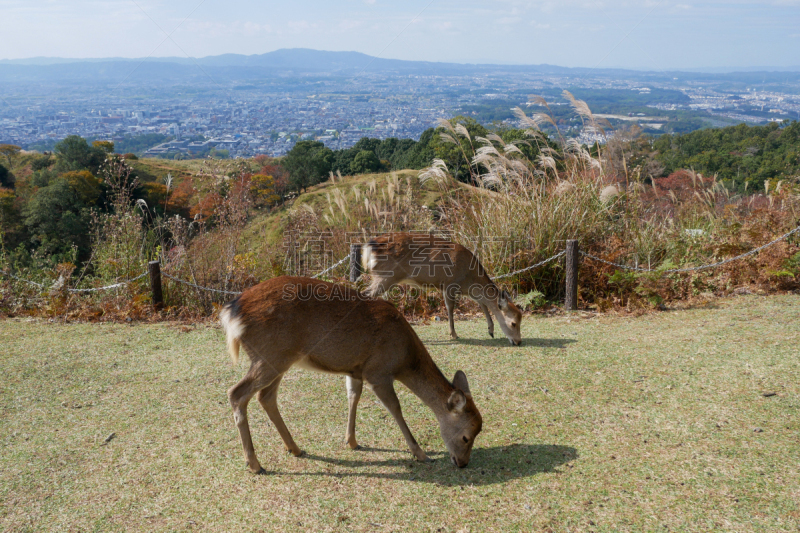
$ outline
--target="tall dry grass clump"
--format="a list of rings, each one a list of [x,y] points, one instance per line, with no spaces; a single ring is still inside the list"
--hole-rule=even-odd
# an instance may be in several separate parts
[[[108,187],[111,206],[110,213],[95,215],[93,221],[93,238],[92,257],[87,264],[93,267],[95,280],[102,283],[111,283],[121,280],[134,278],[143,272],[152,253],[152,242],[148,242],[148,236],[145,227],[145,218],[148,206],[144,200],[133,201],[134,191],[138,184],[137,178],[132,177],[132,170],[123,159],[107,159],[100,172]]]
[[[613,230],[614,212],[619,206],[601,195],[606,179],[601,161],[573,139],[560,139],[561,149],[552,148],[541,128],[545,124],[557,126],[550,113],[539,113],[529,116],[518,108],[514,110],[528,137],[524,142],[534,144],[538,155],[535,161],[528,160],[519,146],[520,141],[507,143],[495,134],[474,138],[476,156],[469,162],[475,173],[472,180],[479,185],[473,190],[466,188],[449,196],[443,208],[443,228],[457,240],[476,250],[486,268],[495,275],[509,272],[556,254],[563,249],[566,240],[576,238],[592,239]],[[432,180],[446,188],[450,178],[443,162],[438,160],[421,174],[422,181]],[[573,99],[576,109],[592,128],[599,128],[585,103]],[[446,135],[463,136],[467,133],[451,126]],[[552,278],[554,288],[557,281],[550,272],[555,265],[545,269],[547,273],[539,279]],[[535,102],[546,107],[547,103],[538,97]],[[538,286],[539,290],[551,288]]]
[[[286,260],[284,267],[285,272],[307,275],[319,273],[349,254],[351,244],[365,242],[377,234],[395,231],[426,231],[433,227],[431,210],[422,204],[424,189],[416,176],[401,177],[396,172],[382,178],[374,178],[363,184],[344,184],[341,176],[331,174],[330,179],[333,186],[326,190],[323,203],[315,206],[301,201],[288,211],[285,236]],[[330,274],[331,276],[342,275],[345,271],[345,266]]]
[[[609,143],[585,147],[572,138],[563,138],[545,100],[535,96],[530,103],[543,107],[545,112],[528,115],[518,107],[514,111],[526,134],[526,140],[507,143],[495,134],[468,140],[478,148],[469,163],[477,190],[464,189],[448,196],[442,210],[441,228],[451,233],[456,240],[475,249],[489,272],[498,275],[531,265],[564,250],[566,239],[578,239],[582,249],[605,259],[631,266],[665,270],[671,267],[712,263],[736,250],[756,247],[800,223],[797,214],[797,190],[783,184],[781,191],[767,183],[765,196],[735,197],[717,180],[688,171],[679,185],[673,177],[653,179],[654,163],[628,168],[627,133],[615,138],[609,124],[595,119],[588,106],[565,90],[564,95],[580,118],[585,132],[604,134]],[[586,302],[602,301],[628,305],[632,296],[656,304],[670,297],[682,297],[707,290],[721,290],[719,284],[704,279],[718,274],[712,272],[690,276],[666,278],[668,282],[652,283],[660,274],[640,275],[583,260],[583,297]],[[556,262],[512,279],[520,291],[539,291],[554,300],[562,296],[563,267]],[[452,182],[444,163],[438,160],[421,174],[421,179],[448,188]],[[763,271],[775,271],[798,248],[790,242],[787,249]],[[456,144],[469,133],[443,123],[444,133]],[[526,158],[520,147],[521,142],[534,144],[538,154],[534,161]],[[740,277],[727,275],[726,291],[744,280]],[[557,147],[551,146],[543,129],[554,131]]]

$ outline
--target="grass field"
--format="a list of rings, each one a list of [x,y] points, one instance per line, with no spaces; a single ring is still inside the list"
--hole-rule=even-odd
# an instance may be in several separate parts
[[[280,398],[283,415],[306,457],[287,456],[279,437],[256,401],[249,407],[256,451],[269,476],[255,476],[247,472],[225,392],[245,371],[230,365],[220,328],[159,325],[58,324],[23,320],[0,321],[0,445],[0,531],[188,530],[221,531],[794,531],[800,530],[800,354],[800,299],[799,295],[721,299],[706,307],[635,317],[534,316],[523,322],[524,346],[514,349],[503,339],[489,339],[483,320],[456,324],[462,340],[449,341],[445,322],[415,328],[447,376],[465,369],[485,423],[467,469],[450,465],[432,413],[398,383],[406,420],[422,446],[436,461],[427,465],[413,462],[398,428],[370,391],[362,399],[357,432],[364,451],[350,451],[343,444],[347,400],[342,377],[292,371],[282,383]]]

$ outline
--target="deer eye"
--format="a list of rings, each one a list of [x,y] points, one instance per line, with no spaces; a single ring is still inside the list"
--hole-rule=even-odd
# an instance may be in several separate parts
[[[469,441],[469,439],[465,436],[463,436],[462,439],[465,443],[468,443]]]

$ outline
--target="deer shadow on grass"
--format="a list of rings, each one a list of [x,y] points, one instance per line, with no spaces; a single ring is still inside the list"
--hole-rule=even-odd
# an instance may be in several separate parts
[[[499,347],[506,347],[510,349],[515,349],[519,347],[512,346],[504,336],[501,337],[476,339],[464,338],[460,338],[456,340],[423,340],[424,345],[438,346],[457,346],[461,345],[472,346]],[[577,342],[575,339],[564,338],[556,339],[532,338],[523,338],[521,347],[534,347],[563,349],[569,344]]]
[[[428,455],[435,460],[426,464],[409,459],[388,459],[358,458],[358,454],[364,451],[379,451],[369,448],[353,451],[353,459],[330,458],[307,453],[300,459],[337,467],[335,471],[299,472],[288,472],[267,471],[267,475],[277,475],[343,478],[348,477],[361,477],[435,484],[442,486],[491,485],[548,472],[558,472],[558,467],[570,463],[579,457],[577,450],[571,446],[536,444],[513,444],[505,446],[480,447],[473,450],[469,465],[465,468],[459,469],[452,465],[446,452],[435,452]],[[388,472],[375,472],[374,469],[382,467],[393,470]]]

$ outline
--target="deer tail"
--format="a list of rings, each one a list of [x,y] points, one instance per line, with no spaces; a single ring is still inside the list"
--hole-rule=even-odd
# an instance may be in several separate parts
[[[362,245],[362,250],[361,263],[366,272],[373,270],[377,264],[377,260],[374,249],[377,244],[375,240],[371,240],[367,244]]]
[[[220,321],[226,334],[226,338],[227,348],[232,361],[235,365],[238,363],[240,347],[241,343],[240,339],[244,331],[244,324],[240,315],[240,310],[238,298],[224,306],[220,313]]]

